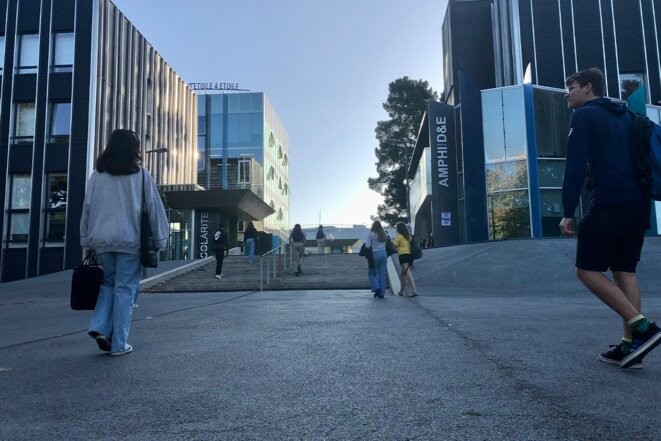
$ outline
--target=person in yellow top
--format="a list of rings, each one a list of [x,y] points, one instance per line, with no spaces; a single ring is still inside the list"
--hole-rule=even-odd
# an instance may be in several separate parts
[[[398,252],[401,269],[400,279],[401,283],[401,288],[398,295],[403,296],[405,295],[405,287],[407,280],[410,285],[412,290],[411,297],[415,297],[417,295],[415,281],[412,273],[413,259],[411,252],[411,243],[412,237],[407,227],[404,223],[401,222],[396,224],[396,231],[397,233],[393,242]]]

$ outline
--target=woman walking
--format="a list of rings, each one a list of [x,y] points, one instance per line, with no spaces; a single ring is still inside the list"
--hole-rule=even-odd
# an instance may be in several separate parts
[[[145,210],[148,214],[153,237],[152,247],[156,250],[165,246],[169,233],[168,223],[161,199],[150,174],[141,167],[140,142],[136,134],[129,130],[114,130],[106,147],[96,161],[95,169],[88,180],[80,225],[80,235],[81,245],[86,255],[95,254],[104,270],[104,278],[88,332],[102,351],[110,352],[111,357],[130,354],[134,349],[127,343],[130,327],[133,301],[140,279],[140,221],[144,195]]]
[[[373,267],[369,269],[370,273],[370,280],[374,293],[374,297],[383,298],[386,291],[386,282],[387,260],[386,248],[387,236],[380,222],[375,220],[365,241],[365,247],[372,250]]]
[[[255,245],[257,238],[257,231],[252,221],[250,221],[247,226],[244,232],[244,242],[248,248],[248,260],[251,265],[254,261]]]
[[[289,239],[291,245],[295,254],[296,258],[297,269],[295,273],[296,277],[302,274],[301,263],[301,259],[304,254],[306,237],[301,228],[300,224],[295,224],[294,228],[291,233]]]
[[[409,232],[407,226],[401,222],[396,224],[396,231],[397,233],[394,240],[394,244],[398,251],[401,268],[400,281],[401,279],[401,288],[398,295],[403,296],[405,295],[405,286],[407,281],[411,286],[412,292],[410,297],[417,297],[415,281],[412,272],[413,262],[413,258],[411,254],[411,243],[412,237]]]

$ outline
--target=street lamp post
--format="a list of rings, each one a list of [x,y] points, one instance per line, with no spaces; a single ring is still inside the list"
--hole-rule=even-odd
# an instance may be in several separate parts
[[[146,156],[147,155],[153,153],[157,153],[155,154],[159,155],[162,153],[169,153],[169,149],[166,147],[159,147],[159,148],[148,150],[144,152]],[[154,171],[154,181],[155,179],[157,186],[159,183],[159,179],[158,179],[160,176],[158,160]]]
[[[161,153],[169,154],[169,150],[168,147],[160,147],[155,149],[147,150],[144,152],[145,156],[154,153],[158,155],[163,154]],[[157,186],[160,184],[159,179],[161,176],[158,158],[160,157],[157,155],[157,163],[154,172],[154,180]],[[169,257],[170,249],[170,236],[168,233],[168,240],[166,244],[165,255]],[[170,224],[170,209],[167,207],[166,211],[168,223],[168,227]],[[146,269],[143,268],[143,277],[147,276],[146,275]]]

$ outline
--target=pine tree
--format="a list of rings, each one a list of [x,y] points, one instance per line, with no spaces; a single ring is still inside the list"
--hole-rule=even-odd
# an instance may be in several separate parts
[[[406,174],[424,112],[427,110],[427,102],[431,99],[436,99],[437,95],[430,87],[427,81],[421,80],[413,80],[405,76],[394,81],[389,84],[389,94],[383,106],[391,119],[383,121],[378,121],[375,131],[379,145],[375,150],[378,177],[368,179],[369,188],[384,196],[384,203],[378,206],[378,217],[387,224],[393,226],[398,222],[407,222],[407,215]]]

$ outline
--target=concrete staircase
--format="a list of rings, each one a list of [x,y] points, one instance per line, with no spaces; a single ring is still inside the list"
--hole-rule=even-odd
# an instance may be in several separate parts
[[[264,290],[312,290],[335,289],[370,289],[367,271],[367,261],[356,254],[329,254],[325,255],[308,255],[303,258],[301,265],[304,274],[295,276],[295,266],[285,268],[280,275],[274,278],[271,272],[270,285],[266,286],[266,275],[264,271]],[[254,264],[248,264],[246,256],[227,256],[223,264],[223,279],[215,279],[215,261],[211,261],[207,264],[163,282],[145,289],[146,292],[196,292],[219,291],[254,291],[260,289],[260,261],[257,257]]]

